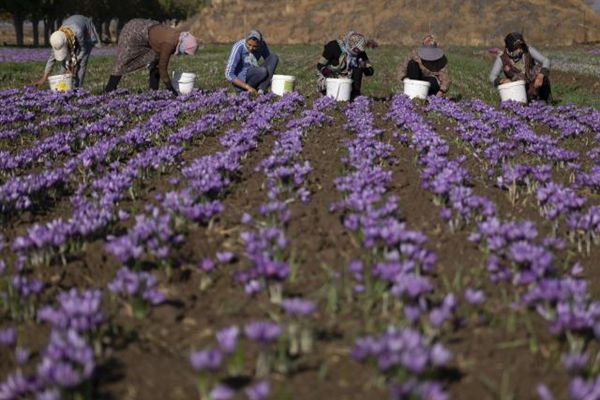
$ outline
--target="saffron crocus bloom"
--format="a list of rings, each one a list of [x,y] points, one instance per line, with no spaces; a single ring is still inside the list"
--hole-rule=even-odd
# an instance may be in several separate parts
[[[554,397],[551,392],[546,385],[542,384],[538,384],[536,388],[536,392],[540,400],[554,400]]]
[[[234,353],[236,347],[240,331],[238,327],[232,326],[227,328],[223,329],[216,334],[220,349],[226,354]]]
[[[0,330],[0,345],[8,347],[12,347],[16,345],[17,339],[17,333],[16,329],[11,327],[6,329]]]
[[[246,336],[260,344],[264,346],[269,344],[276,340],[280,336],[282,332],[280,325],[269,321],[258,321],[247,324],[244,329]]]
[[[484,303],[486,298],[485,299],[485,294],[480,290],[476,290],[471,288],[467,288],[465,291],[464,296],[467,302],[472,305],[480,305]]]
[[[215,372],[221,367],[223,359],[223,355],[219,349],[212,349],[190,353],[190,363],[193,369],[198,372],[205,371]]]
[[[233,252],[227,251],[223,251],[221,252],[217,252],[216,257],[218,261],[224,264],[230,263],[235,259],[235,255]]]
[[[235,395],[235,391],[231,388],[229,386],[222,384],[218,384],[220,385],[215,386],[210,393],[210,399],[215,400],[228,400],[232,399]]]
[[[249,400],[265,400],[268,398],[270,391],[270,385],[268,381],[262,380],[252,386],[248,387],[245,391],[247,395]]]
[[[311,301],[298,298],[293,299],[286,299],[282,301],[282,307],[288,315],[297,316],[306,316],[314,313],[315,309],[315,304]]]

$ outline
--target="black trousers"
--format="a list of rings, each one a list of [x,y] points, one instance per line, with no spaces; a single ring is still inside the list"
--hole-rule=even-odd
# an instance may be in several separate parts
[[[354,67],[352,70],[351,79],[353,80],[352,85],[351,96],[351,100],[361,95],[361,90],[363,74],[364,74],[362,68],[358,67]]]
[[[530,86],[533,85],[533,82],[529,82],[526,84],[526,88],[528,95],[528,101],[535,100],[541,100],[546,102],[550,99],[551,93],[551,86],[548,77],[544,76],[543,83],[541,87],[536,90],[531,88]]]
[[[427,95],[436,95],[440,91],[440,87],[439,83],[436,78],[432,77],[424,77],[419,65],[416,61],[412,60],[408,63],[406,74],[407,78],[415,80],[427,81],[431,84]]]

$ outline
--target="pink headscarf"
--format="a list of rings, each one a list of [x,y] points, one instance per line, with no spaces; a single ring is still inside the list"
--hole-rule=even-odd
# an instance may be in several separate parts
[[[176,54],[183,54],[194,55],[197,50],[199,45],[197,39],[189,32],[181,32],[179,36],[179,40],[177,45]]]

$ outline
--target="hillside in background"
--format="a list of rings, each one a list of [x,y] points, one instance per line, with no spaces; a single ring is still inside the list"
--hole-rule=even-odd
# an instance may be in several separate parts
[[[549,0],[498,1],[494,0],[384,0],[374,1],[354,0],[332,1],[310,0],[213,0],[212,4],[183,24],[206,42],[230,42],[240,38],[252,27],[259,27],[271,43],[291,44],[296,43],[320,43],[339,36],[350,28],[361,31],[377,39],[384,44],[413,44],[427,32],[436,33],[443,44],[474,45],[500,45],[503,37],[508,32],[523,29],[528,40],[537,45],[564,45],[600,41],[600,15],[593,10],[597,1],[573,0],[564,0],[560,2]]]

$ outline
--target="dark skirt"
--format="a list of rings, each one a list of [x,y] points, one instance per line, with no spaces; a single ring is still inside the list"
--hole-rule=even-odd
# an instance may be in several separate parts
[[[125,24],[119,36],[118,40],[117,61],[112,74],[120,76],[143,68],[158,62],[159,55],[150,46],[148,32],[151,27],[159,24],[159,22],[148,19],[133,19]]]

